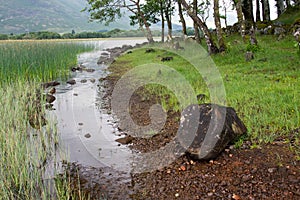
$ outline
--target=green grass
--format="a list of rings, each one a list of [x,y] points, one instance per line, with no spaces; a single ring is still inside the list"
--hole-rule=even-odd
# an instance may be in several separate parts
[[[53,157],[56,151],[58,139],[54,122],[48,121],[47,125],[39,130],[35,130],[30,127],[28,120],[31,116],[37,112],[33,106],[37,99],[35,93],[35,89],[39,87],[42,81],[47,81],[67,76],[69,72],[69,68],[77,63],[76,57],[78,53],[89,50],[92,48],[72,43],[44,42],[14,42],[0,43],[0,114],[2,117],[0,121],[0,194],[1,199],[51,199],[56,195],[44,183],[43,176],[44,168],[48,160]],[[60,199],[70,199],[71,191],[67,177],[58,180],[53,188]]]
[[[242,42],[240,36],[232,36],[226,39],[229,46],[228,53],[211,56],[219,70],[223,79],[226,92],[227,105],[233,107],[238,113],[248,128],[248,136],[254,141],[260,143],[269,143],[282,136],[286,137],[296,128],[300,127],[300,68],[300,59],[297,48],[294,48],[294,40],[291,36],[279,41],[271,36],[259,36],[258,39],[260,47],[259,51],[255,53],[255,59],[250,62],[246,62],[244,56],[246,51],[247,45]],[[209,96],[209,91],[202,78],[193,71],[191,65],[185,60],[169,52],[158,50],[154,53],[145,54],[145,49],[139,49],[130,54],[126,54],[118,59],[111,67],[112,71],[112,76],[118,76],[135,67],[147,63],[157,63],[166,65],[171,67],[182,74],[189,82],[195,91],[195,94],[203,93]],[[174,94],[170,94],[170,91],[157,89],[162,86],[146,86],[146,89],[161,97],[160,102],[166,110],[180,111],[182,109],[176,101]],[[162,63],[157,55],[174,56],[174,60],[168,62]],[[176,85],[180,86],[176,80],[169,77]],[[209,98],[204,102],[211,102]],[[118,74],[119,69],[122,73]]]
[[[300,19],[300,6],[297,6],[293,7],[289,7],[279,18],[274,21],[283,23],[287,25],[292,25],[295,21]]]

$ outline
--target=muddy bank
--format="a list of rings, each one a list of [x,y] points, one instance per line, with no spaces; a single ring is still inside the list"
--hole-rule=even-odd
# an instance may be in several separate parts
[[[188,155],[183,155],[168,166],[156,171],[136,174],[132,174],[132,182],[130,198],[135,199],[300,199],[300,162],[295,160],[295,154],[289,149],[290,145],[282,140],[278,140],[272,144],[262,145],[258,148],[251,149],[252,145],[250,141],[245,141],[238,150],[232,145],[227,146],[225,150],[219,157],[214,160],[208,161],[196,161]],[[129,147],[135,151],[142,152],[150,152],[158,149],[164,146],[174,138],[178,129],[180,113],[167,113],[167,120],[161,132],[150,138],[133,138]],[[156,97],[144,99],[140,91],[136,91],[130,99],[130,111],[131,116],[136,123],[142,125],[146,125],[150,123],[149,111],[150,107],[158,102]],[[106,108],[110,110],[110,100],[115,85],[119,78],[127,71],[126,66],[116,62],[108,68],[112,73],[101,80],[101,84],[105,91],[103,98],[106,99]],[[121,195],[118,199],[124,199]]]

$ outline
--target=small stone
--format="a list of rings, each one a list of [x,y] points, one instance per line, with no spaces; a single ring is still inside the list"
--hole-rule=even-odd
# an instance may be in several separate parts
[[[226,181],[223,181],[219,184],[222,186],[227,186],[227,185]]]
[[[229,154],[229,157],[232,158],[233,156],[233,154]]]
[[[76,93],[72,94],[75,96],[78,96],[78,94]]]
[[[239,195],[233,194],[232,197],[232,199],[237,200],[241,200],[241,197]]]
[[[57,93],[56,92],[56,88],[52,87],[54,88],[51,88],[48,92],[48,93],[53,94]]]
[[[179,197],[179,193],[177,193],[176,192],[175,197]]]
[[[171,170],[169,168],[167,171],[167,174],[170,174],[171,172]]]
[[[90,80],[91,83],[95,83],[97,81],[93,78],[91,79]]]
[[[183,164],[180,168],[180,170],[185,171],[186,171],[186,168]]]
[[[207,194],[209,197],[213,196],[213,193],[211,192]]]
[[[133,141],[133,137],[129,135],[130,136],[125,136],[124,138],[120,138],[115,140],[117,142],[124,145],[129,144]]]
[[[254,59],[254,55],[253,52],[249,51],[247,51],[245,55],[245,60],[248,62]]]
[[[50,94],[46,94],[46,102],[51,104],[52,103],[57,99],[52,95]]]
[[[88,81],[86,79],[82,79],[81,82],[82,83],[86,83]]]
[[[252,179],[251,176],[244,175],[242,178],[242,181],[245,182],[246,182]]]
[[[67,83],[71,85],[77,84],[75,83],[77,82],[73,79],[69,80],[65,83]]]
[[[268,171],[270,173],[274,173],[276,170],[276,168],[269,168]]]
[[[88,132],[88,134],[85,134],[86,139],[87,138],[91,138],[91,136]]]

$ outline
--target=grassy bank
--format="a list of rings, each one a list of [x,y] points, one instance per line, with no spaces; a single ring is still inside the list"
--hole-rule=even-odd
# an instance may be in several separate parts
[[[223,80],[226,92],[227,105],[236,109],[240,116],[247,126],[250,138],[257,143],[269,143],[282,136],[289,140],[292,131],[300,126],[300,82],[299,75],[300,59],[296,48],[294,48],[294,39],[288,37],[280,41],[271,36],[262,36],[258,38],[259,42],[260,48],[255,54],[255,59],[250,62],[246,62],[244,56],[246,51],[247,45],[242,42],[239,36],[233,36],[226,39],[229,49],[227,53],[211,56],[214,62],[219,70]],[[203,99],[198,103],[211,102],[208,87],[203,79],[186,60],[170,52],[156,49],[153,53],[145,53],[145,49],[137,49],[132,53],[121,56],[110,68],[112,72],[111,76],[119,77],[134,67],[149,63],[156,63],[165,65],[170,67],[183,75],[189,82],[196,94],[204,94],[208,97]],[[149,84],[143,89],[153,94],[160,97],[159,101],[167,111],[181,111],[176,95],[164,87],[153,84]],[[173,60],[166,62],[161,62],[161,57],[173,56]],[[167,77],[180,87],[180,84],[170,74],[165,76]],[[150,74],[150,76],[163,76],[164,73],[159,71],[155,74]],[[299,143],[299,135],[293,135],[292,139]]]
[[[59,187],[55,187],[52,191],[46,186],[42,176],[46,162],[53,156],[57,142],[57,137],[54,124],[50,121],[46,126],[38,130],[32,129],[28,122],[29,116],[28,112],[35,112],[33,105],[36,100],[36,95],[32,95],[41,82],[68,76],[69,68],[77,63],[77,54],[91,49],[74,43],[40,42],[11,42],[5,43],[1,42],[0,47],[0,113],[2,117],[0,121],[1,128],[0,133],[0,193],[1,199],[49,199],[54,198],[55,194],[62,199],[69,199],[68,180],[59,181]]]

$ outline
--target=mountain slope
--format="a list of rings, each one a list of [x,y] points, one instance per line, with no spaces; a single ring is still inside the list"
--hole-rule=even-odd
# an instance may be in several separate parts
[[[129,29],[129,22],[128,18],[123,18],[112,24],[108,27],[96,22],[88,23],[88,13],[79,12],[86,6],[86,0],[8,0],[0,0],[0,33],[23,33],[27,31],[41,31],[43,30],[59,32],[59,33],[70,32],[74,30],[77,32],[88,31],[109,30],[114,28]]]

